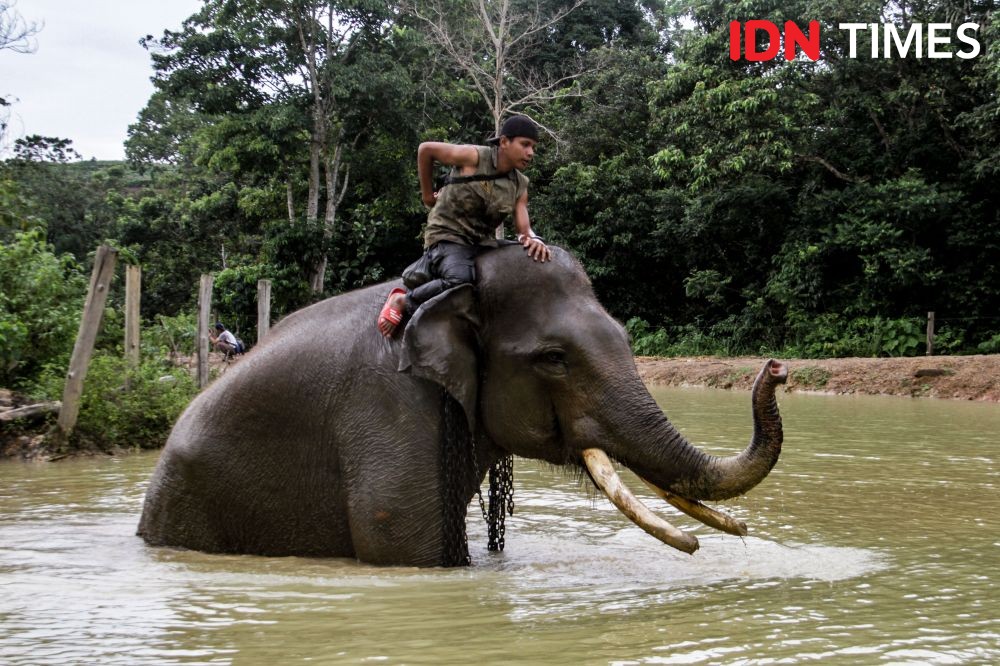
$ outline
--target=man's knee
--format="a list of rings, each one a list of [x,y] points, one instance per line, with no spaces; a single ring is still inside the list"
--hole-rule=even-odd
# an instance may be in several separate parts
[[[440,277],[446,288],[452,288],[464,284],[475,282],[475,270],[474,266],[471,262],[467,263],[462,262],[453,264],[446,269]]]
[[[439,277],[446,285],[446,289],[463,284],[475,282],[475,248],[467,246],[451,245],[446,250],[447,254],[441,258],[438,268]]]

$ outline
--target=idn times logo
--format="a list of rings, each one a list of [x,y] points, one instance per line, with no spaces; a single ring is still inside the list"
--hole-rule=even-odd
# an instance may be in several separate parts
[[[915,58],[948,59],[954,57],[970,59],[980,55],[981,47],[978,37],[979,24],[968,22],[955,26],[950,23],[912,23],[905,27],[899,27],[891,23],[840,22],[835,27],[847,41],[846,58],[870,57],[874,59]],[[782,54],[786,60],[793,60],[800,53],[814,62],[821,58],[821,23],[813,19],[804,30],[792,21],[786,21],[782,27],[768,20],[750,20],[743,23],[733,20],[729,25],[729,56],[731,60],[763,61],[772,60]]]

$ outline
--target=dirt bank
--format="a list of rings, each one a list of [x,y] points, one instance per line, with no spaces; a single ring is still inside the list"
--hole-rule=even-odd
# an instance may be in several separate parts
[[[1000,355],[978,355],[974,356],[899,358],[853,358],[818,360],[784,359],[791,368],[786,391],[806,391],[836,394],[862,394],[925,397],[1000,402]],[[761,358],[722,358],[710,357],[676,358],[636,357],[636,361],[640,374],[646,383],[679,386],[697,386],[748,390],[765,359]]]

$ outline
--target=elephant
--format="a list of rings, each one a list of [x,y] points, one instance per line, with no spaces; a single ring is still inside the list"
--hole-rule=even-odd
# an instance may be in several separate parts
[[[746,534],[746,525],[702,503],[743,495],[767,476],[780,455],[783,434],[774,391],[787,378],[786,364],[770,359],[760,371],[752,391],[753,435],[744,452],[726,457],[709,455],[693,446],[670,422],[639,377],[626,330],[602,307],[579,260],[554,245],[550,262],[530,261],[519,244],[495,243],[476,258],[476,282],[452,288],[420,306],[397,337],[384,339],[375,326],[378,311],[397,280],[334,296],[288,315],[253,349],[192,401],[176,422],[150,480],[137,533],[149,544],[220,553],[352,558],[375,565],[454,566],[470,563],[465,528],[468,507],[489,470],[512,454],[583,470],[627,517],[661,541],[689,553],[699,548],[697,538],[673,526],[637,499],[620,480],[611,461],[627,467],[673,505],[705,523],[734,534]]]

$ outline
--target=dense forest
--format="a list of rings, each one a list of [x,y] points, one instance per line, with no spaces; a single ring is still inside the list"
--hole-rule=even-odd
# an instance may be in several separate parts
[[[93,250],[106,241],[143,268],[143,311],[153,342],[174,347],[191,326],[199,273],[214,274],[216,310],[252,343],[257,279],[271,279],[277,317],[323,297],[393,278],[421,252],[422,208],[416,178],[416,147],[423,140],[482,143],[509,113],[527,113],[545,129],[530,176],[530,210],[535,231],[581,259],[601,300],[627,326],[640,353],[774,353],[786,356],[907,355],[922,353],[927,311],[937,313],[937,353],[1000,353],[1000,46],[993,2],[565,0],[402,0],[209,0],[180,27],[139,40],[152,62],[155,92],[128,131],[126,163],[81,162],[69,137],[16,137],[0,172],[0,384],[44,385],[45,368],[65,368]],[[835,28],[843,21],[892,24],[975,23],[982,53],[969,59],[849,57],[848,33]],[[749,62],[729,58],[729,22],[752,19],[821,25],[821,57]]]

